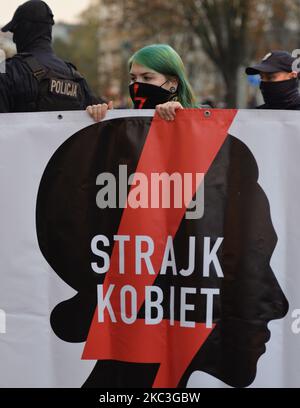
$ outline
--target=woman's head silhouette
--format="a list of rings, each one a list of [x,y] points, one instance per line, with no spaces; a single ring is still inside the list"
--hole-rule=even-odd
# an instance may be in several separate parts
[[[212,244],[220,237],[224,239],[218,254],[224,277],[218,278],[212,263],[210,277],[203,277],[203,247],[196,248],[195,272],[190,276],[158,275],[154,284],[164,289],[175,286],[175,302],[178,295],[176,288],[187,287],[204,288],[218,288],[221,294],[214,299],[214,330],[192,360],[178,385],[183,387],[194,370],[202,370],[233,386],[241,387],[249,385],[255,378],[257,361],[265,351],[265,344],[269,338],[268,321],[281,318],[287,313],[288,303],[270,266],[271,257],[277,242],[277,237],[272,224],[267,197],[257,182],[258,170],[254,157],[246,146],[229,134],[205,177],[205,205],[204,216],[198,220],[183,219],[174,239],[174,247],[178,269],[187,267],[188,255],[184,245],[190,236],[196,236],[200,241],[210,236]],[[90,249],[91,239],[100,232],[112,241],[118,231],[123,209],[98,209],[95,204],[97,189],[95,181],[99,173],[109,172],[117,176],[119,164],[127,164],[129,174],[135,172],[152,120],[148,118],[127,118],[104,122],[82,130],[70,138],[58,149],[49,162],[42,178],[37,201],[37,233],[41,251],[53,269],[64,281],[78,292],[76,296],[58,305],[51,314],[51,326],[59,337],[70,342],[82,342],[86,340],[96,306],[97,285],[103,282],[104,276],[92,272],[90,266],[94,259]],[[152,386],[159,364],[139,364],[131,362],[102,361],[97,363],[85,385],[92,387],[147,387]],[[188,311],[188,319],[197,322],[205,322],[205,298],[194,296],[195,310]],[[139,319],[144,319],[144,306],[138,314]],[[180,310],[175,310],[175,320],[179,320]],[[163,319],[169,319],[167,308]]]

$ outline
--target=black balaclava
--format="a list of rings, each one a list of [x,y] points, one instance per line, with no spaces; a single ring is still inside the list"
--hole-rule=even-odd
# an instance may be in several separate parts
[[[275,82],[261,81],[260,88],[266,105],[275,109],[285,109],[291,107],[300,103],[300,96],[298,86],[299,86],[299,82],[297,78],[293,79]]]
[[[36,48],[43,47],[47,47],[51,48],[52,34],[52,24],[34,22],[23,20],[18,23],[14,29],[13,36],[13,40],[16,45],[18,53],[29,52]]]
[[[172,92],[163,88],[160,86],[137,82],[135,82],[129,86],[129,90],[131,98],[134,104],[134,109],[154,109],[158,104],[162,104],[169,101],[173,100],[177,98],[176,91]]]

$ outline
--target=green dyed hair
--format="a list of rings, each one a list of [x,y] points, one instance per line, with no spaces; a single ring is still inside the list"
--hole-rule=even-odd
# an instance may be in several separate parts
[[[153,45],[146,46],[137,51],[129,60],[129,69],[131,69],[132,64],[135,63],[145,66],[167,77],[176,77],[178,80],[178,85],[177,94],[178,100],[182,105],[185,108],[197,107],[194,93],[186,75],[185,68],[182,59],[172,47],[166,44],[151,44]]]

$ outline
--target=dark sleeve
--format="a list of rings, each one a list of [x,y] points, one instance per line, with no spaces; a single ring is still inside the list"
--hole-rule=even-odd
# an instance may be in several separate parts
[[[38,93],[38,85],[36,80],[33,76],[28,67],[26,67],[24,63],[13,57],[13,58],[6,61],[5,73],[0,73],[0,112],[3,113],[15,112],[16,104],[22,101],[24,104],[32,102],[36,97]]]

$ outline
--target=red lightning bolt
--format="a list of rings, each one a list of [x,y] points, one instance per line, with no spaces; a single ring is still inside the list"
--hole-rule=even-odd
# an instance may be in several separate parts
[[[128,207],[124,211],[117,235],[128,235],[132,237],[139,235],[150,236],[155,243],[155,251],[151,258],[156,275],[149,275],[144,264],[141,275],[135,274],[135,240],[133,239],[126,243],[125,274],[119,274],[119,257],[118,248],[114,247],[111,258],[111,265],[104,282],[104,295],[111,284],[116,286],[109,300],[116,315],[117,323],[111,322],[110,316],[105,311],[103,323],[99,323],[97,309],[92,322],[82,358],[92,360],[115,360],[140,363],[160,363],[153,387],[176,387],[186,369],[213,329],[206,328],[205,323],[197,323],[194,328],[181,327],[178,322],[171,326],[169,321],[163,320],[160,324],[152,326],[146,325],[144,319],[139,319],[131,325],[125,324],[121,321],[120,289],[126,285],[131,285],[136,289],[138,311],[145,301],[145,286],[152,286],[159,272],[168,235],[174,237],[185,214],[186,208],[133,209]],[[205,117],[199,109],[177,112],[176,122],[166,122],[155,115],[136,171],[145,174],[150,181],[152,173],[193,173],[206,173],[227,136],[228,130],[236,114],[236,110],[219,111],[213,110],[210,118]],[[195,185],[190,198],[192,199],[199,186]]]
[[[137,97],[136,95],[138,91],[139,87],[139,84],[135,83],[134,86],[134,95],[135,95],[134,99],[135,101],[139,101],[140,103],[138,107],[138,109],[142,109],[144,105],[147,100],[147,98],[143,97]]]

